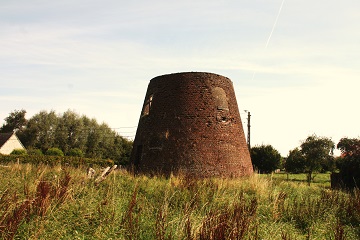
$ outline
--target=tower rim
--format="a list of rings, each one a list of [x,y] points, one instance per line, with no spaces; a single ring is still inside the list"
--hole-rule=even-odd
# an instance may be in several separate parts
[[[229,78],[223,75],[211,72],[201,71],[186,71],[182,72],[170,73],[157,76],[151,79],[150,82],[153,80],[155,80],[161,78],[161,79],[165,77],[172,76],[176,76],[185,75],[183,76],[190,75],[202,75],[206,74],[214,76],[221,77],[226,79],[232,83],[232,80]]]

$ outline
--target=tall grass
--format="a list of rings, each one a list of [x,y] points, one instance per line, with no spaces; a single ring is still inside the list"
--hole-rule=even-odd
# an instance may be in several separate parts
[[[178,239],[190,240],[201,239],[330,239],[360,239],[360,190],[349,193],[331,190],[321,185],[306,186],[306,182],[281,180],[271,177],[256,175],[246,179],[213,179],[195,180],[184,176],[165,178],[158,177],[134,176],[122,170],[115,171],[104,181],[96,185],[93,179],[87,179],[85,168],[78,168],[58,166],[51,167],[26,164],[22,165],[14,164],[0,168],[0,239],[157,239],[161,240]]]

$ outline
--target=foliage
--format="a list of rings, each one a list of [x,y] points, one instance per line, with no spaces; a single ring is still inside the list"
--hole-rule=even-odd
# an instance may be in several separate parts
[[[250,152],[251,156],[251,159],[255,169],[259,171],[261,173],[269,173],[279,168],[280,167],[281,157],[280,153],[270,145],[262,145],[260,146],[256,146],[251,148]]]
[[[24,149],[15,149],[9,154],[14,155],[27,155],[27,151]]]
[[[308,175],[308,183],[310,184],[312,177],[313,172],[320,172],[326,169],[328,165],[331,169],[330,163],[334,163],[333,152],[335,145],[333,141],[329,138],[325,137],[319,137],[315,135],[310,135],[301,145],[301,153],[303,154],[305,161],[305,171]]]
[[[322,163],[326,163],[329,158],[333,155],[333,151],[335,146],[333,141],[331,139],[324,137],[319,137],[315,135],[312,135],[307,138],[301,145],[301,151],[305,158],[306,164],[305,166],[306,172],[320,171],[324,168],[323,167]]]
[[[271,176],[257,175],[247,179],[211,179],[195,180],[179,176],[166,179],[158,177],[134,176],[122,170],[113,172],[106,180],[96,185],[92,179],[87,179],[86,169],[58,166],[51,167],[14,164],[0,170],[0,238],[5,239],[181,239],[349,239],[360,239],[360,190],[355,190],[352,194],[339,191],[334,191],[314,185],[310,187],[298,182],[272,180]],[[99,175],[100,168],[95,168]]]
[[[48,112],[44,111],[40,111],[39,113],[35,115],[27,121],[26,127],[24,131],[18,135],[21,141],[25,146],[27,148],[32,148],[41,149],[42,152],[46,152],[50,148],[55,146],[55,132],[58,122],[58,118],[55,112],[53,111]]]
[[[131,153],[132,146],[132,142],[122,137],[114,131],[105,123],[99,124],[95,119],[91,119],[85,116],[81,116],[73,111],[69,110],[64,113],[58,115],[53,111],[41,111],[28,120],[25,128],[18,136],[26,148],[33,148],[40,149],[44,153],[50,148],[58,148],[62,150],[65,155],[71,155],[75,154],[72,149],[78,149],[77,154],[81,151],[85,157],[90,158],[114,159],[119,164],[126,165],[129,161],[129,157]]]
[[[27,154],[30,155],[43,155],[43,152],[39,149],[31,148],[27,150]]]
[[[82,126],[82,122],[78,114],[72,111],[68,110],[63,115],[58,118],[58,123],[56,127],[55,134],[55,145],[60,147],[66,155],[70,149],[75,148],[82,148],[85,144],[85,140],[82,134],[83,127]]]
[[[329,138],[323,137],[319,137],[315,135],[311,135],[301,144],[300,149],[296,148],[290,151],[285,163],[285,168],[288,173],[307,173],[308,183],[310,184],[314,177],[313,174],[315,172],[321,172],[323,173],[329,171],[333,172],[336,169],[335,160],[333,156],[334,142]]]
[[[300,148],[296,148],[290,151],[289,150],[289,154],[287,158],[286,157],[285,166],[286,172],[291,173],[301,173],[305,172],[305,159],[302,153],[299,149]]]
[[[337,147],[340,151],[341,149],[342,154],[346,156],[346,155],[351,156],[351,155],[355,155],[359,156],[360,154],[360,139],[356,138],[342,138],[337,145]]]
[[[5,133],[17,131],[21,131],[26,124],[27,120],[25,118],[26,111],[22,109],[23,110],[15,110],[9,114],[10,115],[3,120],[5,120],[5,124],[0,128],[0,132],[3,133]]]
[[[68,156],[59,156],[37,155],[0,155],[0,164],[9,164],[14,163],[19,161],[20,163],[38,165],[46,165],[50,166],[63,165],[76,167],[83,166],[89,167],[90,166],[97,166],[106,167],[114,165],[114,161],[109,159],[106,160],[102,159],[88,158]]]
[[[342,154],[339,163],[339,167],[341,179],[345,187],[349,188],[360,187],[360,139],[352,138],[342,138],[337,145],[337,148],[341,150]]]
[[[57,148],[49,148],[45,153],[45,155],[52,156],[64,156],[64,154],[62,150]]]
[[[69,156],[84,157],[84,154],[81,149],[77,148],[74,148],[70,150],[67,155]]]

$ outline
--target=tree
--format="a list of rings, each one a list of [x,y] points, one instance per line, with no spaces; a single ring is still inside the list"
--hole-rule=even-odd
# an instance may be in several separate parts
[[[122,138],[122,142],[121,143],[123,151],[123,153],[119,162],[120,165],[125,165],[130,161],[130,157],[132,149],[133,142],[129,140],[125,139],[127,138]]]
[[[342,153],[345,156],[360,155],[360,139],[354,138],[342,138],[337,145],[337,149],[339,149]]]
[[[101,132],[100,131],[99,126],[96,120],[94,119],[90,119],[86,117],[83,116],[82,120],[84,124],[84,130],[85,128],[84,134],[86,134],[86,141],[85,145],[86,151],[86,157],[93,158],[98,157],[100,154],[100,149],[99,144],[101,140],[100,139]]]
[[[337,147],[342,153],[339,164],[340,176],[343,183],[347,188],[354,188],[360,186],[360,139],[352,138],[342,138],[337,145]]]
[[[55,136],[55,145],[62,149],[62,150],[66,155],[70,149],[75,148],[84,149],[85,143],[85,139],[83,133],[84,129],[82,120],[78,114],[72,111],[68,110],[58,119],[58,123],[55,132],[56,132]]]
[[[258,146],[252,147],[250,151],[251,157],[252,162],[254,166],[254,169],[256,169],[261,173],[270,173],[274,171],[279,168],[281,160],[281,156],[279,152],[270,145],[260,145],[262,146]]]
[[[25,120],[26,111],[22,109],[23,110],[15,110],[9,114],[9,116],[4,119],[6,123],[0,128],[0,132],[3,133],[18,131],[20,130],[21,131],[26,124],[26,118]]]
[[[26,123],[17,134],[21,141],[27,149],[39,149],[45,154],[49,148],[57,148],[67,155],[82,155],[89,158],[112,159],[117,163],[126,164],[129,160],[129,156],[131,152],[132,142],[124,138],[110,128],[107,124],[103,123],[99,125],[95,119],[91,119],[85,116],[81,116],[73,111],[69,110],[62,114],[56,114],[55,111],[41,111],[28,120],[20,121]],[[15,114],[11,114],[12,118],[20,112],[18,110]],[[13,121],[7,118],[11,123]],[[73,149],[77,149],[75,153]],[[25,113],[26,111],[21,112]]]
[[[39,113],[34,115],[32,118],[27,121],[27,125],[22,134],[18,135],[21,141],[27,148],[33,148],[40,149],[44,152],[55,145],[55,133],[58,123],[58,118],[54,110],[49,112],[45,111],[40,111]]]
[[[333,161],[333,151],[335,147],[334,142],[330,138],[324,137],[319,137],[315,135],[310,135],[301,145],[301,153],[303,154],[305,162],[305,171],[307,174],[307,180],[310,186],[312,178],[312,173],[317,172],[323,171],[325,165],[329,162]]]
[[[295,148],[295,149],[289,151],[289,154],[287,158],[286,157],[285,166],[286,172],[291,173],[301,173],[305,172],[305,158],[299,148]]]

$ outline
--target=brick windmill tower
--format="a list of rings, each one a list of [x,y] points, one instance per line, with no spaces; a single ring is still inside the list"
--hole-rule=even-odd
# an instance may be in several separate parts
[[[148,86],[134,142],[130,163],[135,172],[150,174],[159,174],[168,176],[172,173],[196,177],[233,177],[248,176],[252,174],[253,170],[250,155],[248,150],[232,82],[227,78],[216,74],[200,72],[185,72],[159,76],[152,79]]]

